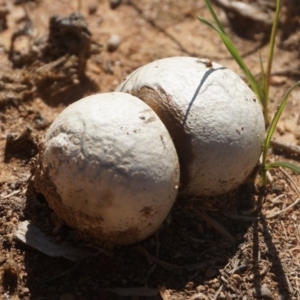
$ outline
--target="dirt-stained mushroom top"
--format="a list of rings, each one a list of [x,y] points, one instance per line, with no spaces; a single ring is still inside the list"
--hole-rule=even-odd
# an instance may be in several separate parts
[[[36,185],[39,191],[44,194],[50,205],[61,219],[71,226],[76,228],[90,236],[120,244],[128,244],[140,241],[153,233],[161,224],[169,212],[176,198],[179,181],[179,168],[177,154],[171,138],[166,128],[154,111],[142,101],[128,94],[115,92],[90,96],[72,104],[59,115],[50,127],[45,137],[43,153],[41,157],[41,164],[36,176]]]

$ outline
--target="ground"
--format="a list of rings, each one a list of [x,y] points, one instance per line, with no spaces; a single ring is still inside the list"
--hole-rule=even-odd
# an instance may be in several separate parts
[[[223,196],[193,199],[179,198],[161,229],[152,237],[136,245],[116,248],[108,244],[94,244],[78,237],[75,231],[60,223],[43,196],[35,191],[31,180],[40,143],[49,125],[64,107],[83,96],[99,92],[113,91],[128,74],[141,65],[157,59],[176,55],[208,58],[236,71],[239,75],[243,75],[222,44],[218,36],[197,20],[197,15],[211,19],[203,1],[187,0],[77,1],[42,1],[0,1],[0,200],[0,293],[2,299],[81,299],[175,299],[300,299],[300,280],[298,276],[300,269],[300,228],[297,202],[300,196],[299,179],[295,174],[279,169],[270,171],[268,191],[262,192],[259,174],[253,177],[237,190]],[[259,52],[266,63],[270,25],[275,8],[274,1],[247,1],[251,6],[244,10],[230,8],[225,1],[213,1],[219,17],[252,71],[259,75]],[[271,79],[270,112],[272,116],[284,92],[300,77],[299,46],[300,34],[298,1],[286,0],[283,4],[275,50],[275,56]],[[299,146],[300,130],[300,90],[296,89],[292,94],[273,138],[281,145],[273,144],[268,160],[287,160],[299,165],[299,148],[293,150],[289,145]],[[87,257],[74,261],[64,258],[51,257],[19,241],[15,236],[16,229],[24,220],[29,220],[39,228],[55,243],[80,248],[89,253]]]

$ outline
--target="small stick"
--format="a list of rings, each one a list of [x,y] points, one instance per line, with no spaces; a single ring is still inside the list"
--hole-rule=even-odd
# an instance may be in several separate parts
[[[163,261],[148,253],[144,248],[140,247],[138,247],[137,250],[142,254],[148,258],[150,260],[151,260],[162,267],[170,271],[176,272],[184,270],[182,269],[184,268],[168,263]]]
[[[274,213],[268,216],[265,217],[268,219],[273,218],[278,216],[286,212],[295,206],[299,203],[300,203],[300,197],[296,200],[290,205],[284,209]],[[295,192],[300,196],[300,191],[298,187],[294,181],[291,177],[283,168],[279,168],[280,171],[285,175],[289,182],[293,187]]]
[[[2,199],[5,199],[15,195],[19,193],[21,190],[17,190],[7,195],[2,197]]]
[[[279,150],[283,150],[287,152],[292,155],[300,155],[300,146],[284,142],[275,140],[272,140],[271,143],[272,148]]]
[[[276,75],[280,75],[278,76],[283,75],[288,76],[292,75],[297,76],[295,75],[299,76],[300,75],[300,71],[299,70],[300,66],[296,67],[292,67],[284,68],[280,70],[272,72],[271,75],[275,76]]]
[[[272,176],[268,170],[266,173],[266,174],[268,182],[272,184],[274,180]]]
[[[300,191],[297,185],[290,175],[282,168],[280,167],[279,169],[286,177],[292,186],[293,186],[294,190],[298,195],[299,197],[300,195]]]
[[[205,211],[199,212],[199,211],[195,213],[201,218],[215,229],[224,237],[228,239],[233,242],[236,242],[235,238],[221,225],[211,217],[204,212]]]
[[[190,56],[195,56],[195,54],[191,52],[177,39],[166,30],[164,26],[162,26],[158,25],[155,21],[149,18],[144,14],[143,9],[132,1],[128,1],[127,4],[128,5],[132,7],[147,23],[157,30],[161,32],[175,44],[176,44],[181,51],[185,54],[189,55]]]
[[[251,216],[245,216],[234,214],[228,214],[227,216],[230,218],[234,220],[238,220],[248,222],[258,221],[262,218],[259,217]]]
[[[208,300],[210,299],[204,294],[200,292],[198,293],[197,293],[193,295],[189,298],[187,299],[190,300],[195,300],[199,299]]]
[[[287,196],[284,194],[282,194],[278,196],[271,200],[272,203],[277,203],[275,202],[279,203],[277,201],[282,198]]]
[[[217,299],[223,288],[223,286],[222,284],[216,292],[214,296],[213,300],[217,300]]]
[[[269,215],[264,218],[269,219],[270,219],[278,216],[286,212],[295,206],[300,203],[300,198],[297,199],[297,200],[290,205],[284,209],[276,212],[273,214]]]
[[[236,273],[241,272],[247,269],[247,265],[243,264],[244,265],[241,265],[237,267],[236,268],[229,271],[228,273],[231,275]]]
[[[253,20],[253,21],[262,23],[265,25],[271,25],[269,16],[266,12],[265,14],[261,9],[255,7],[255,6],[239,1],[218,0],[214,0],[214,1],[217,5],[225,10],[239,15],[239,16]]]
[[[38,68],[37,68],[35,72],[39,73],[40,72],[46,71],[50,71],[61,64],[65,63],[69,57],[69,55],[67,54],[63,56],[62,56],[55,60]]]

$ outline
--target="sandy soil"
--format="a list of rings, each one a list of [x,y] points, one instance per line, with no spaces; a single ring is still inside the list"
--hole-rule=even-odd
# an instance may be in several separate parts
[[[223,196],[194,199],[179,199],[161,229],[152,237],[136,245],[121,247],[83,241],[75,231],[60,223],[43,196],[35,191],[30,180],[34,165],[34,160],[39,151],[38,145],[49,125],[66,106],[84,96],[98,92],[113,91],[120,82],[137,67],[157,59],[172,56],[194,56],[213,60],[242,74],[216,34],[199,22],[197,16],[211,19],[203,1],[189,0],[141,0],[123,1],[116,7],[111,4],[119,1],[90,0],[84,1],[0,1],[0,215],[0,292],[2,299],[58,299],[62,300],[119,299],[194,299],[300,299],[300,262],[299,213],[297,205],[288,207],[300,198],[299,178],[289,171],[271,170],[272,182],[265,193],[261,193],[259,176],[252,178],[237,190]],[[281,98],[287,90],[300,76],[299,50],[300,30],[298,2],[286,0],[283,5],[275,51],[275,56],[271,80],[271,94],[270,113],[273,114]],[[222,22],[253,72],[259,75],[259,52],[266,63],[270,21],[274,12],[274,1],[257,1],[247,1],[263,15],[258,21],[259,13],[246,16],[237,11],[215,7]],[[290,145],[299,145],[300,131],[300,89],[293,92],[275,133],[275,139],[284,145],[274,145],[269,154],[269,160],[287,160],[299,165],[299,150],[291,149]],[[44,232],[51,241],[64,246],[70,245],[88,253],[87,257],[72,261],[68,259],[51,257],[17,240],[15,234],[17,228],[24,220],[29,220]],[[115,34],[121,39],[115,44],[110,41]],[[72,23],[71,33],[65,24],[65,19]],[[83,16],[70,15],[79,10]],[[72,44],[72,37],[78,42]]]

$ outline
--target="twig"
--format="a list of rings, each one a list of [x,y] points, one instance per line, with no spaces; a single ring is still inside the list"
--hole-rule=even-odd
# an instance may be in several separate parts
[[[272,184],[274,181],[273,177],[272,176],[268,170],[266,173],[266,174],[268,182]]]
[[[282,150],[286,151],[287,152],[292,155],[300,155],[300,146],[284,142],[275,140],[271,140],[271,145],[273,149]]]
[[[217,299],[223,288],[223,286],[222,284],[216,292],[214,296],[213,300],[217,300]]]
[[[287,207],[286,208],[276,212],[274,214],[268,215],[264,218],[269,219],[270,219],[278,216],[282,214],[283,214],[288,211],[295,206],[300,203],[300,198],[297,199],[297,200]]]
[[[280,70],[275,71],[270,74],[272,76],[300,76],[300,69],[299,71],[300,66],[296,66],[298,67],[290,67],[284,68]],[[254,75],[255,79],[259,80],[257,81],[261,80],[262,74],[262,72],[260,71],[255,74]],[[246,78],[247,77],[243,74],[242,73],[241,78],[245,80]],[[260,48],[259,49],[262,47],[259,45]],[[245,55],[244,53],[243,55]]]
[[[208,215],[203,211],[201,212],[197,211],[196,214],[210,225],[215,229],[224,237],[228,239],[233,242],[236,242],[235,238],[221,225],[218,222]]]
[[[272,72],[271,75],[273,76],[277,75],[282,76],[282,75],[289,76],[300,76],[300,69],[299,71],[300,66],[296,67],[290,67],[284,68],[280,70]]]
[[[272,24],[272,18],[270,18],[269,14],[264,13],[262,10],[252,5],[239,1],[218,0],[214,0],[214,4],[215,3],[220,7],[229,12],[237,14],[242,17],[245,18],[253,20],[253,21],[263,23],[263,24],[268,26]]]
[[[2,199],[6,199],[19,193],[20,191],[21,193],[21,190],[17,190],[7,195],[2,197]]]
[[[221,276],[220,277],[220,278],[223,282],[227,288],[228,288],[235,293],[237,294],[235,295],[239,295],[240,293],[233,285],[232,286],[226,278],[225,280],[225,276]],[[223,274],[225,275],[225,273]]]
[[[210,299],[203,293],[199,292],[200,293],[197,293],[193,295],[189,298],[187,299],[190,300],[195,300],[199,299],[208,300]]]
[[[233,265],[233,269],[227,273],[230,274],[231,271],[232,273],[232,275],[235,271],[235,270],[238,266],[240,262],[240,259],[238,258],[236,259],[235,260]]]
[[[284,197],[286,197],[286,195],[285,194],[281,194],[270,201],[274,204],[278,203],[283,203],[281,202],[282,201],[278,202],[278,200]]]
[[[290,175],[282,168],[280,166],[279,170],[285,175],[289,182],[293,187],[294,190],[298,195],[300,198],[300,191],[297,185]]]
[[[228,272],[230,275],[241,272],[247,269],[247,265],[243,264],[244,265],[237,266],[237,267],[233,269]]]
[[[231,218],[231,219],[243,221],[248,222],[259,221],[260,219],[260,217],[258,217],[252,216],[254,217],[249,216],[245,216],[232,214],[228,214],[227,217]]]
[[[161,32],[177,45],[182,52],[190,56],[198,56],[199,54],[195,55],[197,54],[191,52],[175,38],[165,30],[165,28],[156,24],[156,22],[145,16],[142,9],[132,1],[131,0],[127,2],[127,4],[134,8],[140,15],[144,20],[148,22],[151,26],[155,28]]]
[[[182,269],[184,268],[168,263],[163,261],[148,253],[144,248],[140,247],[138,247],[137,250],[142,254],[148,258],[150,260],[156,263],[162,267],[170,271],[176,272],[184,270]]]
[[[35,72],[40,73],[38,72],[50,71],[54,69],[56,67],[64,63],[68,60],[69,56],[69,54],[65,54],[67,55],[62,56],[55,60],[38,68],[37,68]]]
[[[275,213],[265,217],[268,219],[273,218],[278,216],[288,211],[295,206],[300,203],[300,191],[298,187],[294,181],[291,177],[283,168],[279,168],[280,171],[285,175],[289,182],[293,187],[294,191],[297,193],[299,198],[295,200],[292,204],[282,210],[275,212]]]
[[[256,207],[258,206],[254,206],[254,207],[247,210],[240,211],[240,212],[242,216],[247,216],[256,212],[258,208]]]

